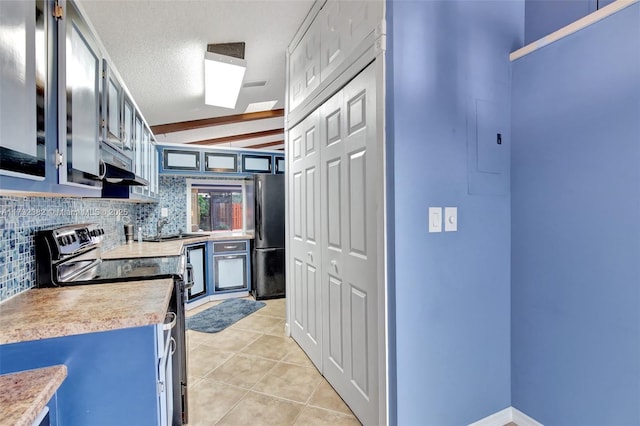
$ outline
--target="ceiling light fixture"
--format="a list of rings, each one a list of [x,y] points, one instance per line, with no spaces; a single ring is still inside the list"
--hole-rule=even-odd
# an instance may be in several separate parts
[[[247,107],[245,111],[245,113],[249,113],[263,111],[272,110],[275,105],[279,101],[275,100],[273,101],[260,102],[254,103],[250,103]]]
[[[236,104],[246,68],[246,62],[244,59],[244,48],[245,42],[239,43],[209,44],[205,53],[205,59],[204,63],[205,73],[205,104],[215,106],[234,109]]]

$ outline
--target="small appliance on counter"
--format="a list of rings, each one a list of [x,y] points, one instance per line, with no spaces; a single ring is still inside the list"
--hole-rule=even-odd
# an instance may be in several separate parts
[[[40,288],[125,282],[169,278],[174,280],[174,288],[167,312],[175,315],[176,325],[171,328],[171,337],[176,343],[171,365],[173,389],[173,404],[166,404],[170,408],[167,415],[173,426],[188,423],[185,314],[184,309],[187,291],[193,284],[191,266],[186,263],[186,255],[177,256],[102,260],[99,255],[105,231],[95,224],[76,224],[37,232],[35,238],[36,260],[36,286]],[[130,230],[125,224],[126,239],[133,238],[133,224]]]
[[[125,224],[124,226],[125,240],[127,244],[132,244],[134,240],[134,225],[132,224]]]
[[[256,174],[254,178],[255,204],[254,208],[255,222],[255,232],[252,244],[252,294],[256,300],[262,299],[279,298],[285,297],[285,200],[284,175]]]

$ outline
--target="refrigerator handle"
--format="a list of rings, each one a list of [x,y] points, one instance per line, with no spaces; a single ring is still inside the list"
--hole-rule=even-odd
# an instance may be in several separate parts
[[[256,230],[258,239],[262,240],[262,181],[258,180],[257,190],[256,217]]]

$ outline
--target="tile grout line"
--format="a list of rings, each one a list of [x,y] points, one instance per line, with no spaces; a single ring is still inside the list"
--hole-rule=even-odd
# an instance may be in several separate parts
[[[226,329],[232,331],[255,333],[256,337],[235,351],[220,351],[231,355],[224,362],[207,372],[204,376],[195,379],[193,385],[203,381],[214,382],[233,387],[243,391],[240,397],[214,424],[219,424],[248,396],[250,392],[301,406],[300,410],[289,424],[294,425],[299,419],[306,408],[313,408],[345,418],[358,420],[348,406],[346,407],[352,412],[350,414],[319,406],[310,403],[314,395],[326,379],[312,362],[300,363],[285,360],[288,356],[301,349],[290,336],[285,336],[281,329],[274,334],[274,328],[280,328],[280,324],[276,324],[272,327],[265,327],[261,332],[242,324],[239,328],[237,322]],[[255,389],[279,364],[304,368],[311,368],[320,375],[320,380],[304,403],[269,393]],[[225,382],[211,377],[213,373],[237,355],[241,355],[275,363],[270,368],[266,369],[262,375],[248,388]],[[297,345],[286,351],[279,359],[268,358],[264,356],[242,352],[264,336],[284,338],[292,340]],[[203,346],[214,350],[218,349],[213,342],[202,341],[196,340],[196,344],[188,350],[190,351]],[[257,311],[244,318],[255,317],[260,317],[287,321],[285,317],[265,314]]]
[[[278,363],[278,361],[275,361],[275,364],[270,368],[250,387],[252,388],[247,389],[243,396],[228,410],[225,413],[215,424],[217,424],[223,420],[227,415],[239,405],[250,392],[260,393],[253,390],[256,385],[272,370],[273,370]],[[234,353],[229,359],[231,359],[236,355],[242,354],[246,356],[248,355],[240,352],[240,351],[245,349],[251,344],[258,340],[260,337],[264,336],[264,332],[254,340],[250,343],[246,345],[239,351]],[[268,358],[259,357],[255,356],[258,358],[266,359]],[[269,359],[270,361],[274,360]]]

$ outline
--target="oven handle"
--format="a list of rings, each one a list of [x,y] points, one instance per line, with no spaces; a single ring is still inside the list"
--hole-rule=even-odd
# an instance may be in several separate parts
[[[163,330],[166,331],[171,330],[175,326],[177,321],[177,317],[176,313],[172,312],[168,312],[166,315],[171,317],[171,320],[169,322],[165,322],[163,325]]]
[[[62,282],[71,282],[75,280],[75,279],[94,267],[101,263],[101,259],[96,259],[86,266],[82,268],[76,272],[68,276],[65,276]]]

